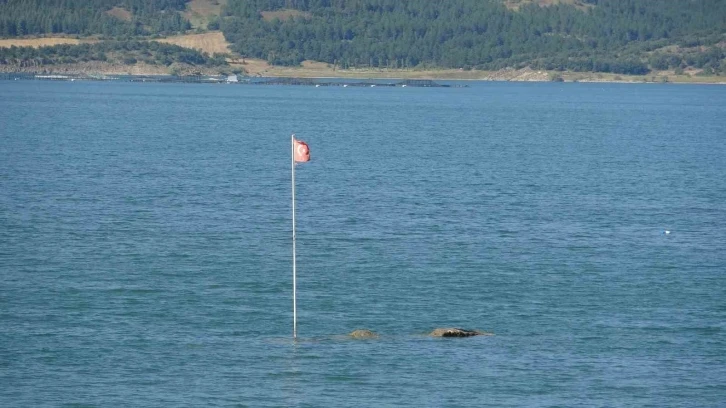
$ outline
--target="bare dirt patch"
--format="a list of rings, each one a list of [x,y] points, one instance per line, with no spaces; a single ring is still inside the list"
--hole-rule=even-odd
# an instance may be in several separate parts
[[[244,70],[248,75],[255,76],[272,76],[267,73],[271,70],[274,70],[275,67],[273,67],[264,60],[244,58],[239,60],[229,61],[228,62],[232,68],[238,68]]]
[[[306,60],[301,63],[303,69],[316,70],[329,70],[333,69],[332,65],[324,62],[320,62],[316,61]]]
[[[227,0],[191,0],[187,5],[186,10],[182,15],[189,20],[194,28],[200,28],[205,29],[208,23],[217,17],[220,16],[222,7],[227,4]]]
[[[211,55],[215,53],[230,53],[229,44],[224,37],[223,33],[218,31],[206,33],[174,36],[154,40],[159,42],[177,45],[187,48],[195,49],[207,53]]]
[[[119,7],[115,7],[105,13],[109,15],[117,18],[124,21],[131,21],[133,16],[131,12],[123,8]]]
[[[261,14],[265,21],[271,21],[275,19],[282,21],[295,17],[296,18],[300,17],[308,19],[313,17],[310,13],[292,9],[283,9],[285,10],[269,11],[262,11]]]
[[[545,7],[560,4],[567,4],[572,5],[581,10],[585,10],[589,8],[593,7],[593,5],[585,3],[580,0],[503,0],[505,7],[511,10],[518,10],[522,6],[533,3],[538,5],[541,7]]]

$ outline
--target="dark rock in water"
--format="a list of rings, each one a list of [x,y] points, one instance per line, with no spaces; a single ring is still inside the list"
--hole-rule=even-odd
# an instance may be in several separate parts
[[[482,335],[492,335],[489,333],[472,330],[468,330],[457,328],[438,328],[430,333],[430,336],[435,337],[468,337]]]
[[[359,330],[355,330],[348,335],[351,337],[357,339],[372,339],[377,338],[380,336],[378,334],[372,331],[364,329],[357,329]]]

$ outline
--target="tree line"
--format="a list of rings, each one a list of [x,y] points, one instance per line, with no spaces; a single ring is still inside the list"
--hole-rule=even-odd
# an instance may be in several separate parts
[[[0,65],[13,65],[21,67],[38,67],[50,65],[74,63],[90,61],[101,61],[131,65],[142,62],[154,65],[160,65],[169,66],[176,62],[196,66],[204,66],[215,67],[227,65],[225,55],[215,54],[211,56],[205,53],[175,45],[162,43],[154,41],[140,41],[136,40],[122,41],[111,40],[102,42],[73,45],[67,44],[35,48],[31,47],[18,47],[0,48]]]
[[[535,69],[608,72],[624,74],[646,74],[652,69],[683,68],[690,66],[709,69],[716,73],[726,73],[723,44],[726,39],[726,1],[720,0],[583,0],[585,7],[562,4],[545,7],[525,3],[517,11],[507,9],[501,0],[448,0],[444,2],[423,0],[229,0],[217,22],[235,51],[244,56],[261,58],[278,65],[296,65],[305,60],[317,60],[344,67],[429,67],[497,70],[502,68],[530,66]],[[279,11],[279,18],[263,18],[264,11]]]

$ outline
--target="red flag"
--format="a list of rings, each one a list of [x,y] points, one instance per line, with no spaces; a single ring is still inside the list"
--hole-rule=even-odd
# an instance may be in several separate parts
[[[308,145],[304,142],[296,139],[294,141],[294,158],[295,162],[308,162],[310,159],[310,153]]]

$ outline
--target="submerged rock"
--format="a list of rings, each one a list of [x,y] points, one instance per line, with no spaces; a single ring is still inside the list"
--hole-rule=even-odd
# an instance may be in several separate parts
[[[349,334],[350,337],[356,339],[372,339],[377,338],[380,336],[378,334],[370,330],[364,329],[357,329],[359,330],[355,330]]]
[[[457,328],[437,328],[430,333],[430,336],[435,337],[468,337],[482,335],[491,335],[491,333],[482,332],[473,330],[469,330]]]

